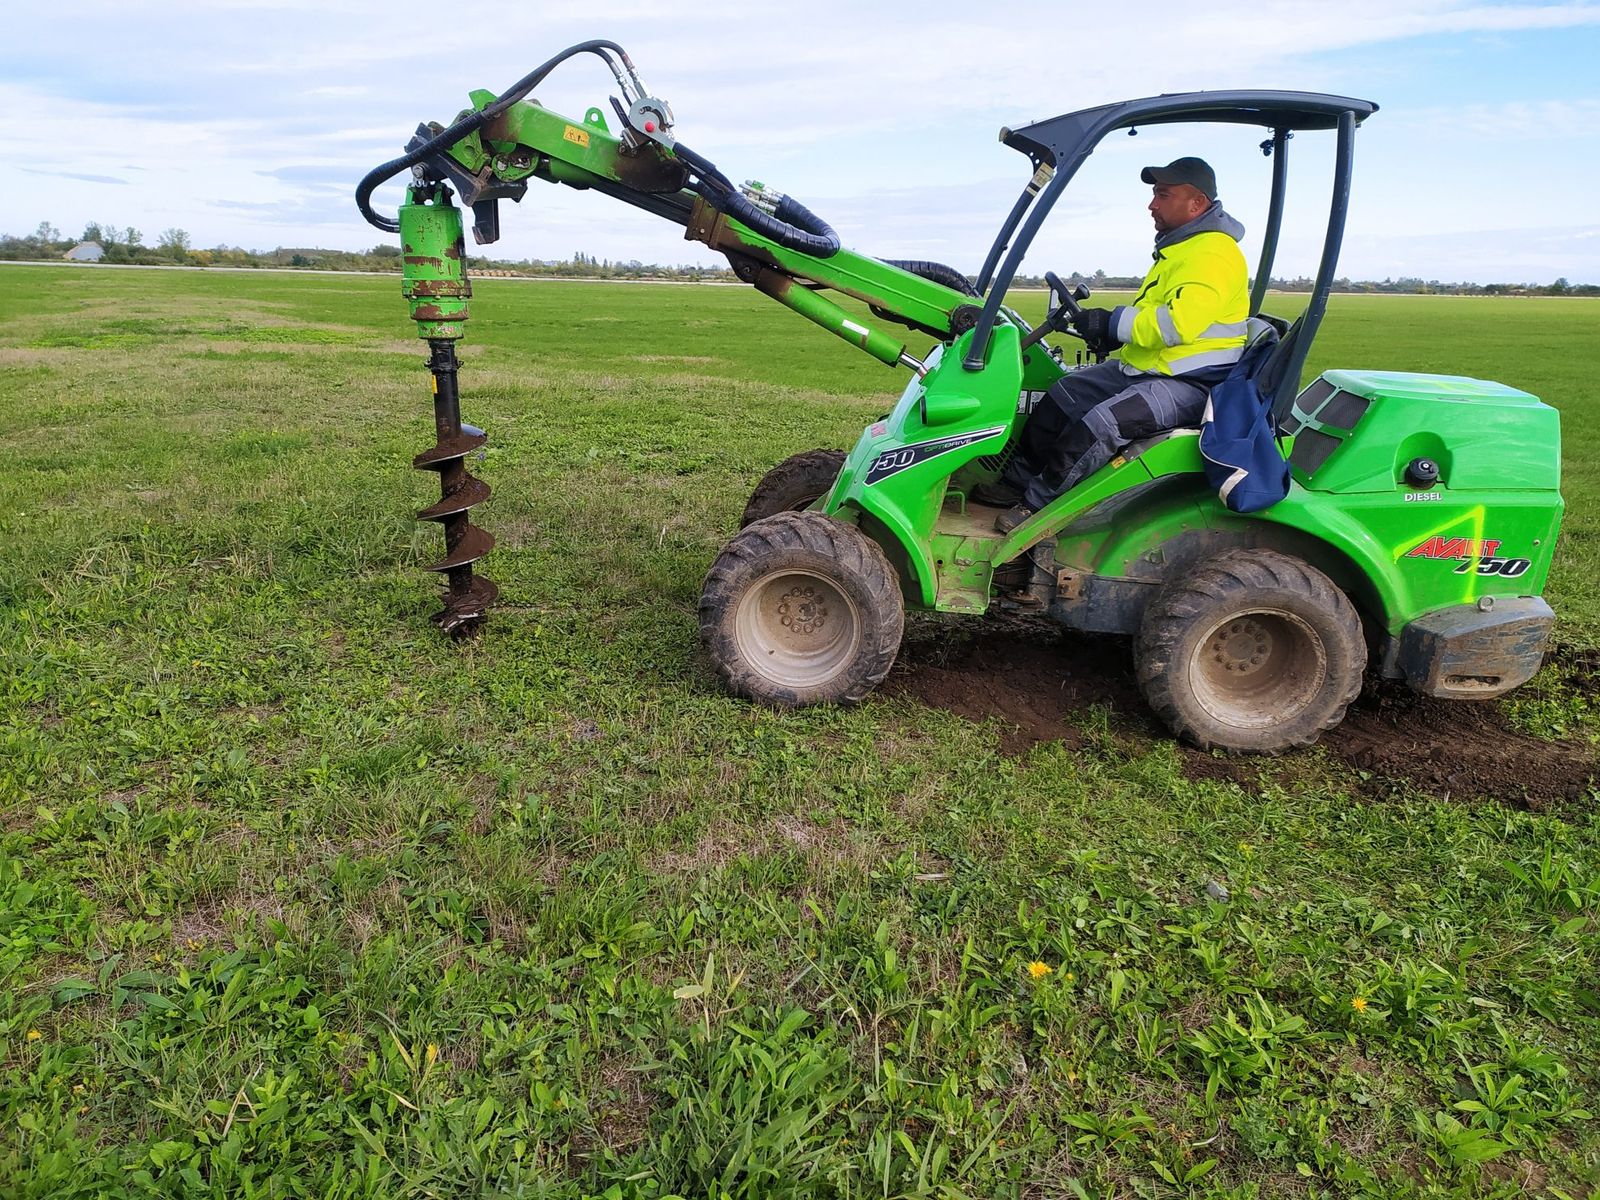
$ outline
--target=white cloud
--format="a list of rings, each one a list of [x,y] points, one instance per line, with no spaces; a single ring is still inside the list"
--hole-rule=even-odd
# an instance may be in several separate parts
[[[627,0],[604,11],[564,0],[439,21],[434,6],[401,1],[382,8],[336,0],[237,0],[224,6],[191,0],[73,6],[74,22],[97,33],[74,44],[75,58],[42,62],[24,48],[58,38],[58,15],[25,9],[11,17],[11,49],[0,48],[0,156],[36,172],[7,203],[0,230],[22,231],[46,218],[67,229],[89,219],[189,229],[196,243],[372,245],[382,235],[359,222],[349,192],[367,168],[397,153],[419,120],[449,120],[475,87],[503,88],[559,46],[611,31],[678,113],[680,136],[736,177],[759,176],[805,199],[863,248],[880,254],[943,256],[973,270],[1023,178],[1023,159],[993,142],[994,129],[1145,92],[1276,85],[1345,92],[1366,86],[1335,53],[1410,39],[1496,40],[1495,55],[1521,30],[1600,28],[1600,4],[1488,4],[1457,0],[1349,0],[1337,6],[1278,0],[1242,3],[1111,5],[1031,10],[1026,23],[949,2],[886,6],[819,0],[794,17],[718,0],[669,14],[656,3]],[[1560,191],[1578,176],[1551,177],[1516,193],[1463,198],[1442,215],[1407,169],[1469,141],[1511,180],[1528,175],[1506,143],[1587,139],[1600,130],[1600,102],[1593,82],[1572,84],[1562,99],[1497,96],[1485,78],[1481,103],[1381,113],[1361,139],[1352,234],[1407,242],[1419,223],[1528,229],[1569,220]],[[1134,270],[1148,251],[1148,230],[1127,172],[1198,145],[1216,158],[1229,205],[1257,224],[1265,169],[1246,130],[1229,139],[1153,130],[1103,146],[1045,232],[1032,264]],[[506,256],[560,257],[580,248],[607,258],[714,261],[669,226],[598,196],[535,184],[525,202],[502,213]],[[604,67],[592,60],[563,67],[536,95],[558,111],[580,113],[615,89]],[[1296,142],[1294,200],[1325,206],[1326,172],[1311,137]],[[1295,217],[1285,235],[1284,268],[1316,255],[1318,221]],[[1466,274],[1486,258],[1467,254],[1429,274]],[[380,194],[392,212],[399,186]]]
[[[1423,136],[1445,129],[1458,133],[1493,139],[1538,139],[1566,141],[1600,136],[1600,99],[1522,101],[1420,109],[1398,115],[1405,128]]]

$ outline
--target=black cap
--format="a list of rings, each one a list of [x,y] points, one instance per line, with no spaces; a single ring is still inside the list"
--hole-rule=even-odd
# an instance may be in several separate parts
[[[1145,184],[1160,185],[1187,184],[1199,190],[1211,201],[1217,199],[1217,187],[1214,171],[1204,160],[1194,157],[1184,157],[1175,160],[1164,167],[1152,166],[1142,169],[1141,179]]]

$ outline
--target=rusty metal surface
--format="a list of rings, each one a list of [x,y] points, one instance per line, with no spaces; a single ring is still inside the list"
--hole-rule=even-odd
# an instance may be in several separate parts
[[[751,281],[757,290],[782,303],[798,282],[792,277],[773,270],[763,268],[758,270]]]
[[[432,447],[414,457],[413,466],[419,469],[430,469],[453,460],[459,460],[469,453],[485,445],[488,439],[486,434],[460,432],[442,438]]]
[[[488,610],[499,596],[498,586],[484,576],[474,576],[463,591],[447,593],[444,608],[430,618],[446,633],[457,637],[476,632],[486,618]]]
[[[466,276],[461,212],[451,202],[451,188],[436,180],[413,183],[399,217],[403,260],[402,287],[419,335],[428,343],[436,442],[412,459],[415,468],[437,472],[440,500],[418,512],[418,519],[442,525],[445,556],[428,568],[446,576],[444,606],[433,620],[454,637],[468,635],[480,627],[498,591],[492,582],[474,575],[474,564],[494,546],[494,537],[469,522],[470,509],[490,498],[490,487],[467,472],[465,458],[487,443],[487,434],[461,421],[455,339],[462,337],[469,312],[470,282]]]
[[[738,276],[747,283],[754,280],[759,265],[773,268],[782,273],[781,265],[765,246],[744,240],[730,225],[728,217],[711,206],[701,197],[697,197],[685,227],[685,240],[699,241],[711,248],[727,255]],[[747,265],[741,270],[741,258]]]
[[[418,520],[439,522],[444,530],[445,556],[426,568],[447,576],[443,608],[432,618],[442,631],[456,637],[468,636],[480,629],[499,590],[492,581],[474,574],[473,564],[490,551],[496,542],[491,534],[469,522],[470,509],[490,498],[491,488],[466,470],[465,457],[487,443],[487,435],[461,424],[457,373],[458,366],[453,339],[431,338],[428,365],[433,375],[436,444],[413,458],[415,468],[436,471],[440,478],[441,499],[418,513]]]
[[[670,193],[682,190],[687,182],[688,172],[681,162],[664,159],[654,147],[647,147],[633,152],[624,151],[619,153],[613,165],[613,172],[617,181],[635,190],[650,193]]]
[[[448,552],[445,558],[426,567],[428,571],[447,572],[470,565],[485,556],[495,546],[495,538],[485,530],[466,522],[463,515],[460,536],[452,546],[447,532],[447,544]],[[441,516],[440,520],[449,519]]]
[[[416,519],[420,521],[435,521],[447,516],[465,511],[490,498],[491,490],[485,482],[469,475],[464,480],[459,488],[436,503],[418,512]]]
[[[457,280],[407,280],[402,293],[409,297],[432,298],[453,298],[468,297],[472,295],[470,281],[465,279]],[[439,260],[427,260],[435,263]]]

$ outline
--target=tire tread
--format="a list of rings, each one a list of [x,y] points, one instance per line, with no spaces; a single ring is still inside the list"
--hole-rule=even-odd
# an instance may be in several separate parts
[[[1230,550],[1162,588],[1147,608],[1135,646],[1136,677],[1150,707],[1173,732],[1205,748],[1280,750],[1309,746],[1342,721],[1346,708],[1359,695],[1366,661],[1366,649],[1359,616],[1347,597],[1325,574],[1305,562],[1277,551],[1262,549]],[[1188,710],[1174,663],[1180,643],[1197,620],[1250,593],[1283,593],[1318,609],[1332,621],[1351,663],[1333,683],[1338,690],[1316,719],[1290,723],[1280,731],[1282,740],[1272,745],[1250,747],[1225,744],[1214,731],[1204,731]]]
[[[768,471],[752,492],[740,520],[740,529],[746,528],[763,518],[782,512],[791,511],[826,493],[841,470],[847,457],[846,452],[832,449],[814,449],[793,455]]]
[[[863,700],[887,675],[895,662],[904,628],[904,606],[897,574],[880,547],[856,528],[817,513],[783,511],[763,518],[744,528],[728,543],[710,569],[703,585],[698,615],[701,640],[715,671],[732,693],[751,699],[789,707],[822,702],[853,704]],[[798,553],[835,565],[864,593],[867,611],[862,612],[864,640],[855,660],[835,690],[826,696],[813,697],[767,682],[742,661],[728,626],[728,615],[764,559]]]

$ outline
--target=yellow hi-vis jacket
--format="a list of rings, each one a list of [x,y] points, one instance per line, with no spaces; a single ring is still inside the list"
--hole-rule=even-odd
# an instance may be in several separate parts
[[[1248,268],[1237,241],[1244,228],[1215,203],[1204,214],[1157,241],[1154,262],[1132,304],[1114,308],[1112,330],[1123,345],[1119,355],[1128,371],[1178,376],[1204,368],[1226,366],[1242,357],[1249,311]]]

